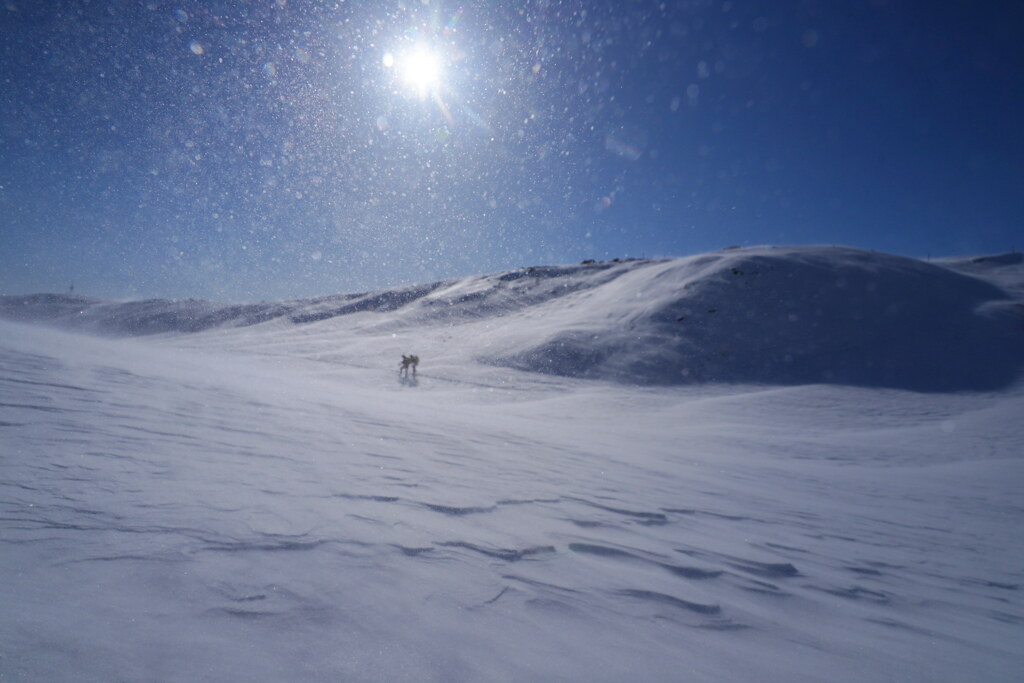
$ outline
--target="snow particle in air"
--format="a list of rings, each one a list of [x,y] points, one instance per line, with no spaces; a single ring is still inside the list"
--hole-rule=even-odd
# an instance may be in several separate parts
[[[605,142],[605,150],[630,161],[637,161],[643,154],[646,144],[646,136],[640,131],[622,128],[606,133]]]
[[[690,84],[686,90],[687,100],[690,107],[695,107],[698,103],[700,91],[699,85],[695,84]]]
[[[197,41],[192,41],[190,44],[190,49],[193,54],[199,56],[204,55],[205,51],[204,47]]]

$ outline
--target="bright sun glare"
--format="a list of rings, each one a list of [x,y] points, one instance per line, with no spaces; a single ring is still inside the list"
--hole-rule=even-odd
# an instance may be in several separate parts
[[[411,50],[397,55],[389,53],[384,56],[384,65],[389,68],[395,68],[400,79],[405,85],[414,89],[422,97],[435,90],[441,82],[442,68],[441,60],[438,54],[426,47],[419,46]]]

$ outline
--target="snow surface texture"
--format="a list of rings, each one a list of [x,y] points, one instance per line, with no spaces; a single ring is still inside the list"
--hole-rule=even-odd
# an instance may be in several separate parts
[[[376,293],[241,307],[191,302],[112,303],[67,296],[0,297],[0,316],[97,332],[154,336],[143,339],[103,338],[8,322],[0,328],[0,679],[102,681],[846,680],[1018,681],[1024,638],[1022,512],[1024,390],[1018,381],[1024,356],[1024,268],[1018,255],[928,263],[845,248],[737,249],[688,259],[537,268]],[[422,357],[418,378],[398,377],[401,352]]]

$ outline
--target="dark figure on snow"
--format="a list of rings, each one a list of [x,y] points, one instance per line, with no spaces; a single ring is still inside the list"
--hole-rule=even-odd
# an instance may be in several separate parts
[[[412,368],[412,377],[416,376],[419,359],[416,355],[408,355],[403,354],[401,363],[400,364],[400,376],[409,377],[409,369]]]

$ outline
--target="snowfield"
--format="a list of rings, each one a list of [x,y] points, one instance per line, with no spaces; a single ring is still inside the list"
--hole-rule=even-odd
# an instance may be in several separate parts
[[[930,263],[849,248],[765,248],[731,250],[682,259],[532,268],[386,291],[289,302],[239,305],[162,301],[120,303],[60,295],[0,296],[0,681],[1019,681],[1024,647],[1024,385],[1024,265],[1018,254]],[[401,353],[422,357],[417,378],[398,377]]]

